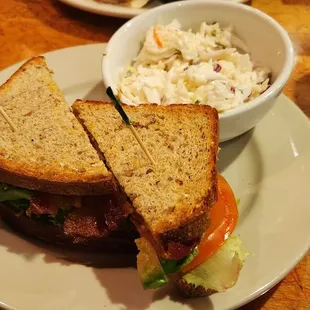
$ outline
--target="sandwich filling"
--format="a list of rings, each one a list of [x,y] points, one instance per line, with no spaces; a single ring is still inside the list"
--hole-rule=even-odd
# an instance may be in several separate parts
[[[164,259],[158,256],[158,252],[154,250],[152,243],[145,236],[135,241],[140,252],[137,259],[138,265],[138,270],[144,289],[161,287],[169,281],[169,275],[178,273],[176,283],[178,288],[182,291],[183,295],[191,297],[199,297],[208,295],[214,292],[222,292],[231,287],[235,284],[237,280],[245,259],[248,254],[242,250],[242,244],[240,238],[231,236],[238,219],[238,210],[236,201],[232,190],[227,182],[220,174],[218,177],[218,200],[212,207],[210,213],[210,218],[211,224],[204,234],[198,246],[188,255],[178,260]]]
[[[38,220],[47,224],[51,224],[63,229],[65,235],[72,237],[73,241],[78,243],[81,238],[88,238],[93,239],[107,237],[111,232],[126,228],[128,224],[128,216],[131,214],[132,210],[124,197],[120,195],[92,196],[72,196],[58,195],[40,192],[19,188],[5,184],[0,184],[0,203],[4,203],[15,211],[19,215],[24,215],[33,220]]]

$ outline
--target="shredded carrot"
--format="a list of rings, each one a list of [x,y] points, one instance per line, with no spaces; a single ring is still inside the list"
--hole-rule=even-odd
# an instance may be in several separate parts
[[[163,44],[156,30],[156,27],[154,27],[153,30],[153,35],[156,43],[158,47],[163,47]]]

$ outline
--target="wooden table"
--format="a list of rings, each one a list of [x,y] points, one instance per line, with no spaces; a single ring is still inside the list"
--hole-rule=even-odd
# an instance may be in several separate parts
[[[55,0],[1,0],[0,11],[0,69],[1,69],[32,56],[65,47],[98,42],[106,42],[116,30],[123,24],[125,20],[93,15],[66,6]],[[286,28],[294,42],[298,56],[297,64],[294,72],[284,91],[309,117],[310,115],[310,59],[310,0],[253,0],[252,5],[271,15]],[[272,310],[299,309],[310,309],[310,252],[301,263],[277,286],[263,296],[241,309],[245,310],[260,309]]]

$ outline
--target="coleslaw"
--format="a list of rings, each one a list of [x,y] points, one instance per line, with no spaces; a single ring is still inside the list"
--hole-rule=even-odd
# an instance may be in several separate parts
[[[207,104],[213,106],[220,112],[226,111],[248,102],[262,93],[270,86],[271,71],[267,68],[253,64],[248,53],[239,50],[234,42],[242,42],[233,36],[231,27],[221,28],[218,23],[208,24],[203,22],[198,32],[194,32],[190,29],[186,31],[182,30],[179,22],[175,20],[167,25],[157,24],[148,30],[141,51],[131,65],[123,70],[118,88],[118,94],[122,102],[132,105],[137,105],[144,103],[170,104],[174,103],[185,104],[191,103],[196,104]],[[243,46],[243,50],[247,49]]]

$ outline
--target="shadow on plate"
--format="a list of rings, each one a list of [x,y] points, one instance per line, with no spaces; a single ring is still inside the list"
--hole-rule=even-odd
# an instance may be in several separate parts
[[[106,93],[106,89],[104,85],[103,81],[100,81],[81,99],[85,100],[89,100],[102,101],[106,101],[110,102],[110,100],[107,96]]]
[[[239,174],[233,178],[238,180],[237,184],[238,190],[236,199],[240,199],[239,216],[238,225],[241,225],[253,209],[257,200],[261,182],[264,176],[264,172],[262,159],[262,155],[254,135],[255,127],[249,131],[238,137],[220,144],[221,149],[219,153],[218,169],[221,174],[232,165],[238,166],[241,171],[234,171],[234,174]],[[244,152],[246,147],[247,156],[242,157],[242,164],[241,166],[240,161],[238,165],[235,163],[239,156]],[[242,171],[242,170],[251,168],[251,173]]]
[[[104,17],[77,9],[64,4],[58,1],[49,1],[41,0],[37,1],[21,0],[16,0],[16,2],[22,3],[29,11],[36,18],[42,22],[47,26],[58,31],[68,35],[92,41],[106,42],[112,35],[126,20],[122,19],[113,19],[109,17]],[[109,27],[104,26],[109,24]]]
[[[156,291],[153,296],[153,302],[154,302],[165,299],[169,299],[174,302],[186,305],[190,308],[188,309],[197,310],[213,310],[214,308],[209,298],[208,297],[202,298],[195,298],[191,299],[182,297],[176,288],[173,284],[170,284],[163,288]]]
[[[152,303],[152,297],[153,293],[151,290],[145,291],[143,290],[137,270],[134,268],[128,268],[120,270],[107,269],[93,269],[94,273],[97,279],[105,290],[106,294],[109,299],[110,303],[114,305],[119,305],[119,308],[125,310],[144,310],[148,308]]]
[[[252,137],[253,135],[254,129],[252,129],[247,132],[233,139],[220,143],[220,147],[221,149],[219,153],[218,168],[219,173],[224,173],[222,172],[234,163],[234,162],[242,152]]]
[[[164,300],[171,301],[176,304],[187,306],[187,309],[196,310],[212,310],[213,307],[209,298],[186,299],[181,297],[179,293],[172,283],[167,285],[161,289],[155,290],[143,290],[138,274],[136,270],[127,268],[122,272],[114,272],[110,269],[104,269],[102,270],[98,269],[94,270],[98,280],[105,289],[108,297],[113,304],[122,305],[121,308],[125,310],[145,310],[152,304],[156,309],[156,303]],[[177,305],[172,308],[176,309]]]

